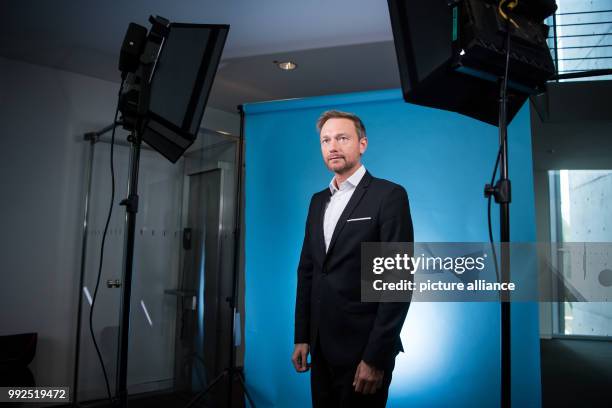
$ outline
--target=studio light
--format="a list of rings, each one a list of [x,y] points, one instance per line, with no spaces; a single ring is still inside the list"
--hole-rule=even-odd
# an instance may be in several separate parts
[[[546,40],[550,28],[542,21],[556,10],[555,1],[547,0],[388,0],[389,8],[404,100],[411,103],[457,112],[497,126],[498,120],[499,79],[504,76],[507,32],[509,27],[512,44],[508,82],[508,99],[507,110],[509,123],[531,93],[537,92],[556,72]]]
[[[145,142],[172,162],[176,162],[196,139],[215,74],[217,70],[229,28],[228,25],[194,24],[171,23],[163,18],[150,16],[151,29],[147,33],[147,29],[134,23],[129,24],[120,54],[119,68],[122,73],[122,85],[118,108],[122,115],[122,126],[131,132],[128,139],[131,145],[128,196],[120,202],[126,209],[126,230],[121,318],[119,329],[119,351],[116,384],[117,403],[126,408],[128,399],[127,380],[132,277],[136,218],[139,204],[138,182],[141,142]]]
[[[122,113],[124,126],[130,130],[138,128],[144,141],[171,161],[175,163],[196,139],[217,68],[230,26],[224,25],[171,23],[160,17],[150,18],[152,27],[146,38],[147,30],[143,27],[132,23],[128,29],[121,52],[120,68],[127,76],[125,89],[121,99],[120,109]]]

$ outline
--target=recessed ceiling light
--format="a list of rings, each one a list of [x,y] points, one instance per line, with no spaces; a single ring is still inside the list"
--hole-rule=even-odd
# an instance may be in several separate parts
[[[291,61],[273,61],[280,69],[284,70],[289,71],[293,70],[297,68],[297,64]]]

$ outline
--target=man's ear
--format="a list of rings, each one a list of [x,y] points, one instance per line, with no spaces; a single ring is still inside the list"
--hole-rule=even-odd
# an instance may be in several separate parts
[[[360,154],[362,154],[366,151],[368,143],[367,137],[364,136],[364,137],[359,140],[360,148]]]

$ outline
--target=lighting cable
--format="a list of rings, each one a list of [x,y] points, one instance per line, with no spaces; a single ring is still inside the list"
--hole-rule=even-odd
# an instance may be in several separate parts
[[[511,38],[509,23],[507,26],[506,49],[505,71],[502,88],[501,97],[504,101],[507,97],[507,93],[510,58],[510,46]],[[497,256],[495,248],[492,230],[491,213],[491,202],[492,196],[490,194],[488,200],[488,209],[487,214],[489,239],[494,260],[496,276],[497,280],[500,281]],[[497,172],[499,165],[502,152],[502,147],[507,141],[507,130],[504,135],[503,144],[501,140],[497,154],[490,185],[493,186],[495,181]],[[506,1],[502,0],[500,3],[500,7]]]
[[[111,197],[107,216],[101,242],[99,264],[97,278],[91,305],[89,316],[89,325],[90,333],[100,364],[103,372],[108,400],[113,405],[113,400],[111,392],[107,373],[100,350],[95,337],[93,326],[93,315],[103,267],[105,243],[109,225],[112,215],[115,197],[115,181],[114,158],[114,152],[115,136],[117,124],[117,119],[119,111],[119,102],[118,100],[114,116],[110,147],[110,163],[111,185]],[[119,96],[121,95],[125,80],[123,77],[121,83],[119,90]]]

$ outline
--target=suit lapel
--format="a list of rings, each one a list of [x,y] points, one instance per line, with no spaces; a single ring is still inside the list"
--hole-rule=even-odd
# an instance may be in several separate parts
[[[367,170],[360,182],[357,186],[345,208],[340,217],[337,223],[331,238],[328,250],[326,256],[330,253],[337,239],[345,225],[348,218],[359,203],[361,199],[365,193],[368,186],[372,177]],[[323,225],[321,221],[321,229]]]
[[[322,257],[325,258],[325,254],[326,252],[325,248],[324,225],[324,220],[325,210],[326,205],[329,200],[331,195],[331,192],[328,187],[324,193],[323,191],[321,198],[319,206],[319,213],[318,230],[318,234],[317,238],[319,242],[319,248],[321,251]]]

